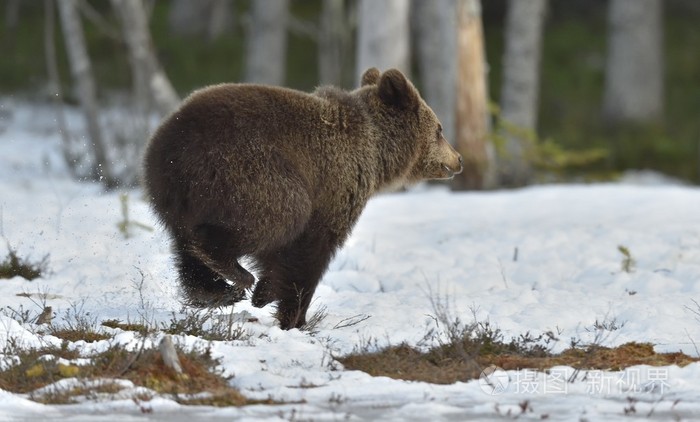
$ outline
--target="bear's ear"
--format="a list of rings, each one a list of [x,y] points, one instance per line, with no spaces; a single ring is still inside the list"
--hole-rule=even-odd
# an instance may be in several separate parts
[[[363,74],[361,80],[361,87],[368,85],[376,85],[379,80],[380,76],[380,72],[376,67],[371,67],[366,70]]]
[[[416,90],[399,70],[395,69],[390,69],[383,73],[380,78],[378,85],[378,94],[380,98],[385,104],[397,107],[403,109],[411,108],[417,104],[418,98]]]

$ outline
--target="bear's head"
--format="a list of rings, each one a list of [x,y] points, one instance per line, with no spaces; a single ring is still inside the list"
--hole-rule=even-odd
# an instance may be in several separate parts
[[[463,170],[463,161],[461,156],[444,138],[441,124],[434,112],[425,102],[410,81],[399,70],[391,69],[381,73],[375,68],[370,68],[362,75],[361,82],[362,86],[375,85],[378,98],[386,112],[383,123],[390,127],[390,132],[386,135],[403,139],[397,140],[409,144],[412,157],[408,157],[409,165],[407,171],[401,176],[403,184],[409,184],[428,179],[449,179]]]

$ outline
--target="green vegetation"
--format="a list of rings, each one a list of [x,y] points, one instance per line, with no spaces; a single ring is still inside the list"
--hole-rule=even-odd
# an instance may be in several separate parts
[[[623,256],[621,267],[622,271],[629,273],[633,272],[636,265],[636,262],[632,256],[628,248],[622,245],[618,245],[618,250]]]
[[[611,128],[605,126],[601,119],[601,110],[606,52],[606,17],[604,8],[592,6],[583,12],[580,8],[568,11],[566,1],[551,2],[553,10],[547,22],[543,42],[539,120],[539,134],[542,139],[552,139],[566,151],[603,150],[608,152],[606,159],[587,163],[582,168],[591,177],[608,177],[626,169],[652,169],[696,183],[700,182],[700,121],[696,115],[700,105],[700,61],[695,51],[700,39],[697,23],[698,16],[671,2],[666,2],[665,25],[665,121],[645,125]],[[503,35],[502,22],[497,19],[485,21],[485,32],[490,70],[489,85],[491,97],[497,101],[500,97],[500,77],[502,73]],[[483,4],[487,13],[489,4]]]
[[[128,204],[129,198],[128,193],[121,193],[119,196],[121,206],[122,220],[117,224],[117,228],[126,240],[131,237],[130,228],[136,228],[151,232],[153,231],[153,228],[143,223],[136,221],[131,220],[129,216],[129,211]]]

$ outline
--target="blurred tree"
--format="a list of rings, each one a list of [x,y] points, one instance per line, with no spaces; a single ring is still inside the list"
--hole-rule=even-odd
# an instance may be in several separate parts
[[[5,35],[6,39],[10,39],[10,42],[7,44],[14,44],[14,39],[17,27],[19,22],[20,6],[20,0],[7,0],[5,6],[4,27]]]
[[[603,104],[603,117],[609,123],[614,124],[627,122],[636,123],[662,119],[664,90],[663,83],[662,8],[662,0],[610,0],[608,12],[608,46]]]
[[[524,132],[536,133],[537,113],[538,108],[540,63],[543,25],[548,0],[509,0],[505,25],[505,45],[503,61],[503,79],[501,91],[501,118],[519,129],[503,134],[505,142],[498,157],[499,184],[505,186],[523,186],[530,182],[532,175],[531,161],[532,149],[532,136],[526,136]]]
[[[496,171],[493,145],[488,141],[490,122],[488,103],[486,64],[481,16],[481,0],[458,0],[457,18],[458,26],[457,48],[458,53],[457,86],[456,148],[463,156],[465,165],[463,172],[455,177],[452,186],[454,190],[485,189],[496,187]]]
[[[318,53],[320,84],[324,85],[328,84],[338,86],[342,84],[345,53],[348,47],[351,30],[345,11],[345,0],[323,0],[320,20],[320,30],[318,33],[318,44],[319,48]]]
[[[179,106],[180,99],[161,67],[154,52],[153,43],[149,29],[147,13],[142,0],[111,0],[112,7],[119,20],[128,53],[132,79],[132,92],[129,125],[122,125],[114,130],[114,137],[120,142],[114,142],[109,145],[116,150],[121,166],[118,177],[121,183],[128,185],[137,185],[140,178],[142,155],[151,131],[150,118],[154,109],[162,116],[167,116]]]
[[[78,171],[81,155],[76,152],[76,144],[68,129],[67,122],[63,107],[63,103],[64,99],[61,87],[55,44],[55,0],[44,0],[45,23],[44,30],[44,49],[48,80],[48,88],[53,104],[54,102],[55,119],[62,142],[62,146],[61,151],[68,170],[73,177],[79,176]]]
[[[250,19],[248,24],[245,78],[247,82],[281,85],[285,84],[286,68],[287,38],[287,23],[289,16],[289,0],[256,0],[251,2],[251,8]]]
[[[153,44],[148,25],[148,21],[142,0],[111,0],[112,6],[120,20],[123,34],[128,50],[133,82],[133,92],[138,114],[145,117],[149,115],[153,104],[161,116],[166,116],[176,109],[180,103],[180,99],[163,71],[153,50]]]
[[[91,64],[88,54],[84,34],[77,7],[78,0],[57,0],[60,14],[63,36],[72,78],[80,105],[84,114],[89,142],[91,146],[94,161],[92,173],[96,180],[101,180],[108,188],[114,186],[115,182],[112,177],[111,164],[107,159],[106,151],[99,120],[98,105],[94,78]]]
[[[234,21],[233,14],[232,0],[173,0],[170,7],[168,15],[168,23],[170,32],[174,34],[185,36],[197,36],[204,37],[210,41],[216,39],[232,27]]]
[[[420,78],[422,85],[422,96],[435,112],[441,122],[446,139],[451,143],[455,143],[456,76],[457,70],[456,47],[457,41],[456,0],[413,0],[412,4],[411,17],[414,32]]]
[[[409,18],[409,0],[384,0],[380,1],[366,0],[359,0],[357,47],[356,83],[358,85],[362,74],[368,67],[376,67],[383,71],[395,67],[405,73],[409,73],[410,67]]]

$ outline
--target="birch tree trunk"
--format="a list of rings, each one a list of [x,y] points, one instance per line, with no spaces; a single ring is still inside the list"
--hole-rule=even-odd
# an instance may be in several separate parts
[[[137,106],[145,117],[150,113],[152,102],[160,116],[166,116],[176,109],[180,103],[180,99],[158,62],[153,50],[153,45],[142,0],[111,0],[113,8],[120,18],[124,38],[127,44],[133,80],[133,89]]]
[[[542,34],[547,0],[509,0],[506,19],[505,34],[505,49],[503,63],[503,82],[501,96],[501,117],[509,123],[532,133],[536,133],[536,128],[539,93],[539,80]],[[499,184],[506,186],[522,186],[528,184],[532,179],[531,155],[532,151],[531,138],[513,133],[504,133],[505,144],[498,161]]]
[[[63,96],[61,88],[57,60],[54,35],[55,31],[55,0],[44,0],[45,17],[44,38],[44,49],[48,80],[48,87],[54,106],[58,128],[62,141],[62,152],[63,158],[72,177],[79,177],[78,166],[80,157],[76,150],[72,137],[70,135],[63,107]]]
[[[458,56],[456,136],[456,147],[464,159],[464,171],[454,178],[453,189],[458,190],[494,188],[496,181],[494,149],[487,137],[490,128],[488,106],[488,96],[486,80],[486,65],[481,17],[481,4],[479,0],[458,0],[458,36],[457,40]]]
[[[256,0],[251,2],[251,16],[248,28],[245,79],[249,82],[276,85],[284,85],[286,73],[287,28],[289,9],[289,0]]]
[[[423,97],[440,119],[445,137],[451,144],[455,145],[455,123],[457,75],[457,24],[456,17],[457,5],[456,0],[413,0],[412,7],[412,19],[414,30],[422,88],[421,93]]]
[[[392,68],[396,68],[407,74],[410,69],[409,16],[410,4],[409,0],[359,0],[359,14],[357,48],[356,83],[358,87],[362,73],[369,67],[376,67],[382,71]]]
[[[115,182],[112,178],[111,165],[107,158],[106,151],[98,116],[98,105],[94,78],[77,7],[77,0],[59,0],[58,4],[64,38],[71,74],[81,108],[83,112],[94,161],[93,168],[93,174],[96,179],[102,181],[108,187],[113,187]]]
[[[319,49],[318,59],[319,61],[319,77],[321,85],[341,85],[344,60],[344,55],[348,41],[350,31],[347,24],[347,20],[345,14],[345,0],[323,0],[322,6],[320,27],[318,43]]]
[[[628,122],[637,123],[662,119],[663,107],[662,0],[610,0],[608,12],[608,45],[603,106],[603,116],[611,124]]]
[[[231,0],[172,0],[168,15],[168,22],[170,33],[186,36],[197,36],[201,37],[206,36],[210,41],[217,38],[232,27],[233,20],[233,12]]]

